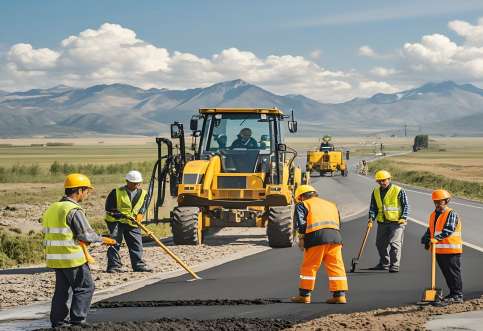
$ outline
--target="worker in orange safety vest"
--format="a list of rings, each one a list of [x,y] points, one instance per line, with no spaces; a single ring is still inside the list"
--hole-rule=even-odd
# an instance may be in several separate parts
[[[335,204],[331,202],[319,198],[315,189],[309,185],[300,185],[295,192],[295,198],[298,202],[296,206],[295,219],[296,228],[298,232],[299,242],[299,246],[304,252],[303,260],[300,271],[299,295],[290,298],[292,302],[301,303],[311,303],[311,293],[315,286],[316,275],[322,263],[327,271],[329,283],[329,289],[332,293],[332,297],[325,301],[330,304],[344,304],[347,302],[345,293],[348,289],[347,279],[342,254],[342,238],[340,232],[340,214]]]
[[[456,212],[448,206],[451,195],[445,190],[439,189],[432,192],[432,199],[435,205],[435,210],[430,215],[427,230],[421,241],[428,250],[431,244],[435,245],[436,257],[437,262],[444,276],[450,292],[443,300],[443,305],[463,302],[463,290],[461,272],[461,255],[463,251],[463,243],[461,234],[462,226],[461,221]]]

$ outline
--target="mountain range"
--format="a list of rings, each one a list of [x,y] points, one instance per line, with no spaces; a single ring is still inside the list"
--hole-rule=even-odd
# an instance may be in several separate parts
[[[301,95],[278,95],[239,79],[220,83],[208,87],[183,90],[155,89],[144,89],[124,84],[97,85],[86,88],[77,88],[61,85],[46,89],[35,89],[18,92],[0,91],[0,137],[14,137],[38,135],[53,136],[117,134],[128,135],[158,135],[167,132],[169,123],[176,120],[187,123],[190,117],[197,112],[197,108],[216,107],[277,107],[287,112],[293,109],[301,131],[298,135],[318,135],[324,133],[341,135],[380,134],[402,134],[404,126],[412,133],[421,132],[449,135],[483,135],[483,90],[471,84],[457,84],[451,81],[436,83],[428,83],[420,87],[391,94],[378,93],[368,98],[356,98],[346,102],[336,104],[322,103]]]

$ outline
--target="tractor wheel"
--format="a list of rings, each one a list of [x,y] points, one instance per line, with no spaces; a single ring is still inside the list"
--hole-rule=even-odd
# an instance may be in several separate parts
[[[171,226],[173,237],[174,244],[179,245],[197,245],[201,243],[201,238],[199,238],[198,225],[198,217],[199,209],[196,207],[175,207],[171,214]]]
[[[290,205],[288,206],[274,207],[270,207],[268,213],[267,234],[269,246],[273,248],[278,248],[291,247],[293,244],[293,230],[292,209]]]

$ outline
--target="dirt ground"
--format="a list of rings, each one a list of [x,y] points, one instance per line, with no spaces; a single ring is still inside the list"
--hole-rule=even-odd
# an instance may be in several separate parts
[[[445,307],[421,306],[413,305],[395,308],[380,309],[366,312],[347,314],[335,314],[305,322],[274,319],[245,319],[241,318],[205,320],[200,321],[192,320],[161,319],[152,321],[140,321],[113,323],[98,323],[81,329],[77,327],[70,328],[66,327],[60,330],[194,330],[198,331],[225,330],[272,330],[297,331],[301,330],[314,331],[331,331],[348,330],[371,331],[395,331],[400,330],[413,331],[425,330],[425,323],[435,316],[445,314],[471,311],[483,308],[483,298],[469,300],[462,304],[457,304]]]
[[[236,229],[237,233],[243,233],[236,236],[232,235],[233,229],[227,228],[206,239],[206,245],[194,246],[171,246],[171,250],[190,266],[194,266],[206,262],[223,258],[260,245],[266,246],[268,244],[264,236],[264,229],[258,228],[246,228]],[[91,254],[97,262],[91,268],[97,291],[135,280],[147,279],[158,273],[179,270],[179,266],[158,247],[149,243],[145,245],[144,258],[147,264],[154,269],[154,273],[146,273],[132,272],[130,265],[127,247],[123,247],[121,254],[124,265],[122,273],[110,274],[105,272],[107,263],[105,246],[98,246],[91,249]],[[13,274],[0,274],[0,309],[40,302],[49,302],[53,293],[55,280],[53,272],[37,272],[30,274],[21,271]]]

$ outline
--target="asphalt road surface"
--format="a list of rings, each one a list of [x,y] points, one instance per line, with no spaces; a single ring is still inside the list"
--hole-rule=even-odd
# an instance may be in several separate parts
[[[328,305],[323,302],[329,296],[325,271],[320,271],[313,297],[313,303],[309,305],[288,303],[287,298],[298,293],[298,269],[302,255],[298,248],[273,249],[219,266],[199,273],[203,280],[190,282],[188,275],[162,281],[123,295],[111,298],[107,302],[131,302],[135,306],[137,301],[166,301],[175,303],[181,300],[208,300],[225,299],[229,300],[280,299],[281,303],[233,305],[197,305],[158,307],[134,307],[94,309],[89,316],[90,322],[111,321],[152,320],[165,317],[172,318],[209,319],[236,317],[243,318],[278,318],[298,320],[307,320],[333,313],[345,313],[411,304],[419,300],[424,289],[430,286],[430,254],[418,243],[426,228],[416,222],[425,223],[433,207],[428,191],[408,189],[412,221],[406,226],[401,271],[396,274],[380,271],[371,271],[366,269],[376,264],[378,259],[375,244],[375,230],[371,234],[365,254],[360,261],[360,271],[349,275],[348,305]],[[351,259],[356,255],[367,220],[367,207],[374,182],[370,179],[350,173],[349,177],[335,177],[313,178],[313,182],[323,197],[337,202],[340,208],[345,210],[345,214],[359,214],[359,216],[344,222],[342,229],[345,244],[343,251],[346,269],[350,269]],[[475,245],[476,249],[465,247],[462,263],[465,298],[473,298],[483,294],[483,285],[481,278],[483,269],[483,241],[481,237],[483,230],[480,216],[483,211],[483,204],[457,199],[453,206],[463,218],[463,237],[465,241]],[[447,292],[444,280],[438,270],[437,283]]]

